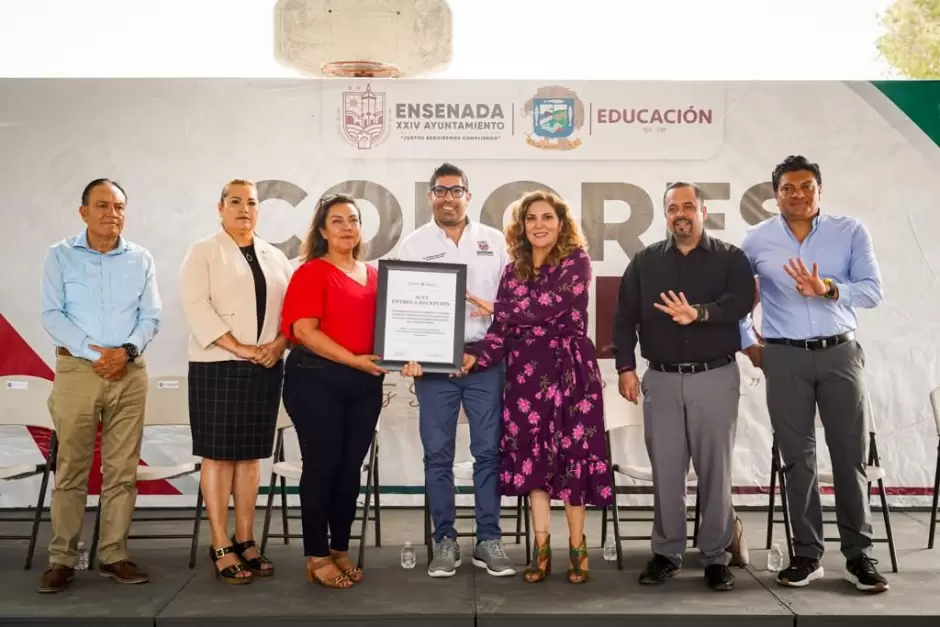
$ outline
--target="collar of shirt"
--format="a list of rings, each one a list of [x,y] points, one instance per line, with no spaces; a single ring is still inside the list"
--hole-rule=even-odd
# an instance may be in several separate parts
[[[703,229],[703,231],[699,243],[693,250],[701,249],[710,252],[714,251],[714,242]],[[676,245],[674,236],[670,235],[665,241],[665,245],[664,249],[667,251],[674,249],[678,250]]]
[[[86,230],[80,234],[72,238],[68,245],[74,248],[80,248],[96,254],[114,255],[121,254],[127,251],[129,248],[125,239],[121,236],[118,237],[117,247],[105,253],[102,253],[91,248],[89,244]]]
[[[785,234],[790,237],[793,241],[798,243],[795,236],[786,221],[782,214],[780,214],[775,219],[777,223],[782,229]],[[822,217],[821,208],[812,220],[810,232],[806,239],[807,240],[815,234],[820,227]]]

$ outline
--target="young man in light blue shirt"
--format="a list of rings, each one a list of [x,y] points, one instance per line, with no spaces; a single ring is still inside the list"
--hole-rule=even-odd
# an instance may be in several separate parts
[[[842,552],[846,559],[846,579],[863,592],[884,592],[889,583],[878,573],[871,558],[872,529],[865,470],[869,429],[863,369],[866,356],[855,338],[858,308],[874,308],[883,301],[881,276],[868,228],[854,218],[823,214],[819,208],[822,186],[820,167],[801,156],[789,156],[773,170],[772,183],[781,214],[750,228],[742,245],[759,280],[762,321],[763,348],[752,338],[742,342],[749,356],[763,352],[762,366],[766,377],[768,409],[786,474],[787,494],[793,530],[794,560],[776,576],[781,585],[802,587],[825,575],[820,560],[824,551],[823,519],[817,480],[815,422],[817,406],[831,456],[837,501],[836,509]],[[746,335],[754,331],[745,324],[742,330]]]
[[[124,225],[126,195],[118,184],[107,179],[95,179],[84,188],[79,212],[87,228],[82,234],[58,242],[47,251],[41,285],[41,313],[43,326],[56,347],[55,379],[49,405],[58,441],[54,490],[51,499],[52,538],[49,545],[50,565],[41,577],[38,592],[51,594],[65,589],[72,580],[78,559],[77,543],[81,535],[98,424],[102,426],[101,446],[103,481],[100,498],[102,513],[98,553],[100,574],[122,583],[145,583],[149,576],[131,561],[125,545],[136,500],[136,485],[148,384],[147,370],[141,355],[159,330],[161,309],[152,256],[146,249],[126,241],[121,235]]]

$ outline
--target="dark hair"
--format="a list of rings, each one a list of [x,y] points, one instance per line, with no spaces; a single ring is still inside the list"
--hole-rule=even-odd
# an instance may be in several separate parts
[[[787,173],[802,171],[808,171],[812,173],[816,179],[817,185],[822,186],[821,172],[818,164],[811,162],[802,155],[790,155],[774,168],[772,175],[772,188],[774,193],[777,193],[782,176]]]
[[[436,168],[432,174],[429,181],[429,186],[433,187],[437,184],[437,179],[444,176],[457,176],[461,177],[463,186],[469,188],[469,181],[464,171],[455,165],[445,162]]]
[[[361,211],[353,197],[346,194],[335,194],[321,197],[318,201],[311,225],[302,247],[300,259],[301,263],[325,256],[329,250],[328,243],[322,235],[321,229],[325,228],[328,215],[331,208],[339,204],[349,204],[355,207],[361,221]],[[353,259],[361,259],[363,246],[361,241],[353,249]]]
[[[81,201],[82,206],[86,206],[88,205],[90,193],[97,187],[102,185],[109,184],[117,188],[125,197],[125,202],[127,199],[127,195],[124,189],[116,182],[107,178],[99,178],[92,181],[86,185],[82,192]]]
[[[666,197],[671,190],[682,188],[692,188],[694,191],[696,199],[701,203],[704,199],[704,193],[700,186],[694,183],[681,181],[673,182],[667,185],[663,195],[663,204],[665,207]]]

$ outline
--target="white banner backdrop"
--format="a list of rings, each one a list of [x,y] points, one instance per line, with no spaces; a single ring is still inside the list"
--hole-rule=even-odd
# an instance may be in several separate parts
[[[215,204],[224,182],[237,176],[259,181],[263,199],[258,235],[295,256],[320,194],[344,190],[362,199],[364,231],[372,256],[392,257],[401,238],[430,217],[425,194],[432,169],[447,159],[467,170],[472,193],[470,218],[499,223],[508,204],[524,190],[548,186],[570,201],[588,237],[596,281],[592,298],[591,333],[602,350],[610,338],[611,297],[632,253],[666,233],[660,197],[668,181],[687,180],[702,183],[709,196],[709,230],[717,237],[739,244],[747,227],[776,211],[768,186],[773,166],[789,154],[803,154],[822,165],[824,212],[857,216],[871,228],[885,283],[886,303],[877,310],[862,312],[858,335],[868,355],[867,376],[893,504],[926,504],[936,459],[937,438],[927,395],[940,382],[938,317],[940,252],[925,245],[940,229],[937,147],[872,85],[835,83],[590,83],[559,85],[473,81],[96,80],[0,80],[0,183],[5,192],[2,214],[8,241],[0,250],[0,315],[42,360],[51,365],[54,351],[39,319],[39,283],[44,253],[54,241],[80,232],[79,195],[86,182],[101,176],[117,179],[128,192],[125,236],[153,252],[164,308],[162,329],[146,353],[151,376],[186,374],[187,328],[179,302],[178,271],[189,243],[219,228]],[[411,382],[392,375],[386,383],[387,404],[381,419],[381,478],[384,504],[419,504],[423,488],[422,454]],[[771,437],[761,374],[741,355],[742,383],[734,471],[737,504],[766,504]],[[147,431],[142,458],[149,464],[180,463],[191,459],[188,429],[159,428]],[[0,464],[28,463],[41,458],[34,439],[23,427],[0,427]],[[141,492],[141,506],[190,504],[195,500],[196,478],[190,477]],[[643,465],[648,461],[639,428],[614,433],[614,459]],[[626,420],[639,410],[617,396],[612,360],[605,358],[607,420]],[[38,480],[0,483],[0,508],[34,503]],[[498,131],[472,129],[474,117],[499,105],[504,117]],[[458,461],[469,459],[466,433],[460,434]],[[623,495],[624,504],[651,503],[649,495]],[[381,94],[381,106],[362,103],[365,93]],[[829,464],[821,432],[819,466]]]

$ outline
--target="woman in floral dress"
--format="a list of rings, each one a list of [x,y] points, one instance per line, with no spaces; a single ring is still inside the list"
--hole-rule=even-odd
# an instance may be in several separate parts
[[[532,560],[524,575],[527,582],[541,581],[551,572],[550,526],[550,499],[563,500],[569,528],[569,581],[580,584],[588,579],[587,549],[584,536],[585,504],[601,507],[612,505],[613,487],[605,436],[601,377],[592,340],[587,335],[591,264],[582,235],[566,203],[552,194],[540,191],[527,193],[515,205],[507,239],[511,261],[504,272],[495,303],[485,302],[469,294],[468,299],[480,308],[476,315],[493,315],[493,322],[485,338],[467,349],[476,369],[485,369],[505,359],[507,368],[504,392],[501,479],[502,493],[507,496],[529,495],[536,539]]]

